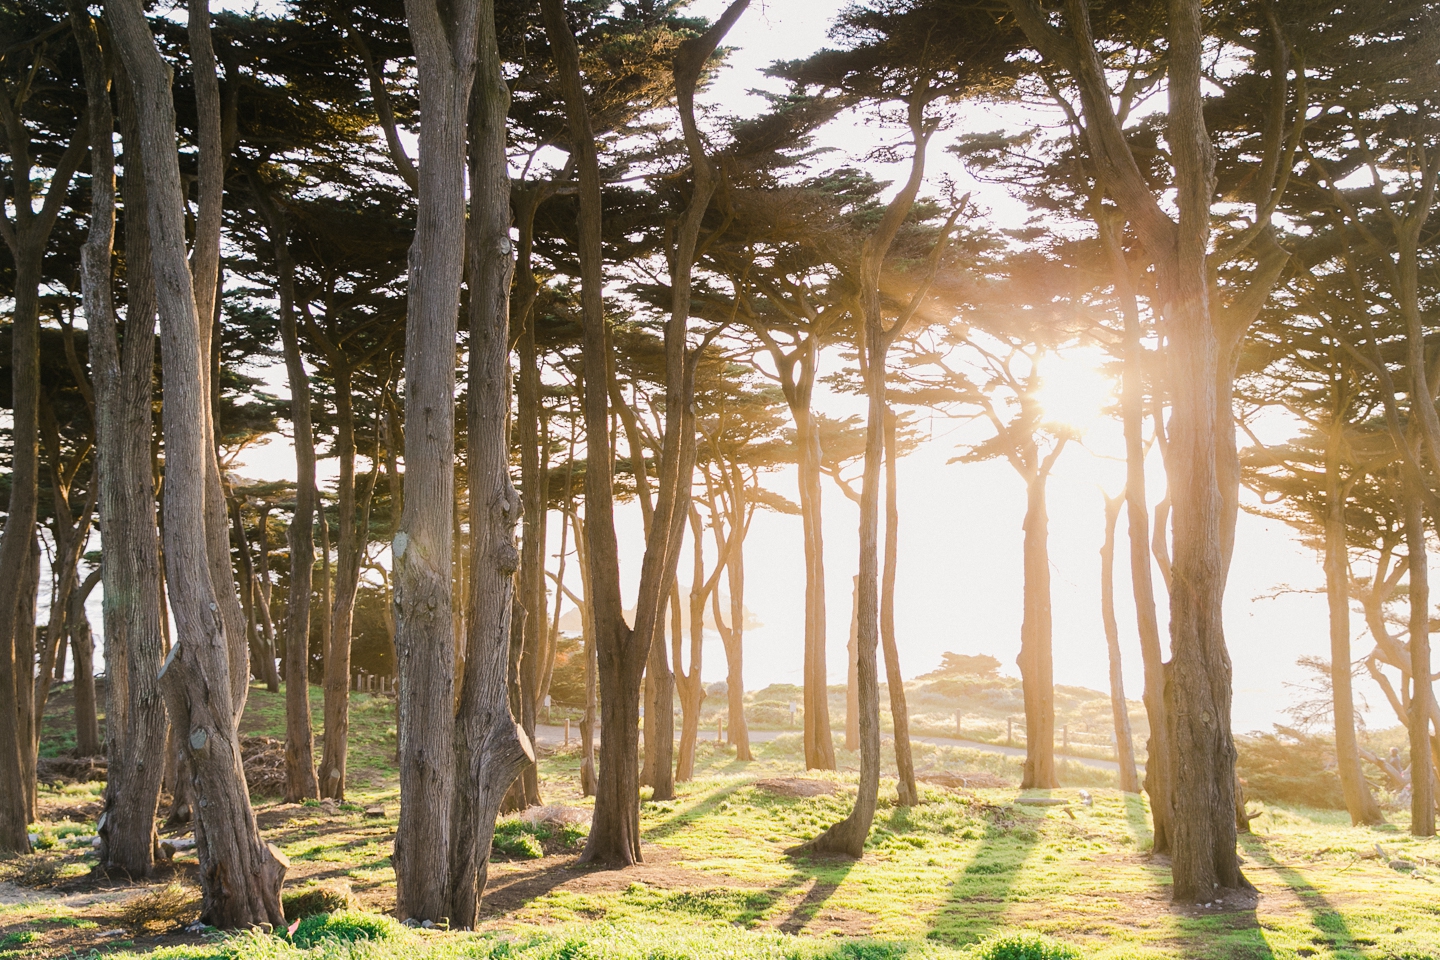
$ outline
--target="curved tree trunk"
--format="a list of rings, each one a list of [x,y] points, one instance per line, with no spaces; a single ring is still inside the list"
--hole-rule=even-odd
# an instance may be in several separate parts
[[[799,457],[799,498],[801,507],[806,569],[806,605],[803,677],[803,744],[807,769],[835,770],[833,739],[830,727],[826,659],[826,610],[822,511],[821,454],[819,433],[809,406],[810,390],[814,375],[814,347],[812,343],[802,359],[803,407],[792,406],[792,415],[796,422]]]
[[[89,236],[82,251],[82,291],[87,319],[90,368],[95,398],[99,509],[108,545],[101,557],[106,673],[106,748],[108,768],[102,815],[96,826],[101,842],[95,874],[145,878],[153,872],[156,843],[155,820],[167,757],[167,715],[155,675],[164,653],[165,604],[152,470],[153,392],[156,303],[150,257],[145,179],[129,85],[117,72],[116,83],[125,153],[125,203],[135,214],[127,217],[125,239],[128,301],[124,344],[119,343],[112,288],[115,174],[107,73],[98,33],[82,0],[70,0],[68,8],[80,45],[95,125],[92,147],[92,207]]]
[[[505,149],[509,92],[504,81],[495,31],[493,2],[481,0],[476,87],[470,137],[470,195],[472,200],[468,234],[469,318],[470,335],[467,452],[472,546],[465,665],[455,729],[456,787],[454,794],[450,880],[451,922],[465,929],[474,926],[486,879],[496,816],[507,788],[525,763],[534,759],[530,741],[511,716],[507,690],[512,592],[520,559],[513,536],[521,499],[510,482],[508,434],[509,396],[508,310],[513,261],[509,235],[509,188]]]
[[[880,632],[884,655],[887,685],[891,708],[897,769],[897,792],[899,806],[913,806],[919,802],[910,741],[908,708],[899,658],[894,619],[895,593],[898,559],[898,523],[897,463],[898,452],[896,415],[887,408],[885,418],[885,443],[886,509],[884,555],[880,601]]]
[[[1409,554],[1410,656],[1410,671],[1413,687],[1408,703],[1409,720],[1411,805],[1411,835],[1424,837],[1435,836],[1435,814],[1434,765],[1431,753],[1429,703],[1430,698],[1429,611],[1428,565],[1424,508],[1420,493],[1406,482],[1404,494],[1406,542]]]
[[[1101,608],[1108,653],[1111,707],[1117,760],[1120,774],[1120,788],[1127,793],[1139,793],[1140,787],[1133,747],[1133,740],[1124,688],[1118,625],[1116,620],[1114,596],[1114,567],[1115,533],[1119,515],[1125,499],[1123,495],[1112,498],[1105,495],[1105,537],[1101,550]]]
[[[82,756],[98,756],[104,752],[98,724],[94,670],[94,643],[91,625],[86,609],[86,601],[101,577],[101,569],[97,567],[69,597],[70,610],[66,620],[74,657],[74,680],[76,736],[76,752]]]
[[[165,496],[165,558],[173,591],[171,598],[179,635],[159,673],[170,716],[186,746],[196,801],[194,809],[202,891],[201,920],[223,928],[283,923],[279,891],[287,865],[282,853],[261,839],[246,790],[236,729],[237,707],[231,660],[238,645],[245,665],[243,644],[230,644],[216,588],[228,586],[234,606],[234,582],[216,584],[211,575],[206,518],[224,504],[208,504],[207,464],[214,462],[207,383],[194,290],[185,252],[185,233],[170,77],[138,0],[110,0],[105,4],[109,22],[133,89],[141,151],[144,157],[152,256],[162,327],[162,359],[166,373],[164,420],[167,461]]]

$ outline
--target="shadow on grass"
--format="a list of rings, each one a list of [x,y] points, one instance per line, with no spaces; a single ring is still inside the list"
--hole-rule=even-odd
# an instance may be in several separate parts
[[[667,838],[695,821],[715,812],[723,802],[747,784],[738,782],[707,795],[657,824],[642,829],[641,833],[642,841],[654,841]]]
[[[951,884],[947,901],[931,917],[928,938],[953,945],[962,945],[978,941],[1002,926],[1010,895],[1014,889],[1019,872],[1040,841],[1040,827],[1045,817],[1027,817],[1014,808],[995,807],[984,812],[985,826],[982,841]]]
[[[1140,852],[1150,852],[1153,847],[1153,831],[1144,794],[1123,794],[1127,829]]]
[[[818,912],[834,894],[853,868],[856,861],[845,858],[823,857],[797,859],[800,869],[791,878],[767,891],[773,898],[772,902],[781,900],[813,878],[810,888],[791,910],[788,916],[776,925],[782,932],[793,934],[802,932],[813,920]]]
[[[1311,922],[1316,931],[1310,938],[1312,944],[1341,956],[1363,956],[1363,947],[1375,946],[1373,941],[1355,937],[1344,917],[1300,872],[1276,859],[1263,838],[1252,834],[1242,836],[1242,843],[1247,853],[1258,863],[1274,871],[1299,899],[1311,916]]]

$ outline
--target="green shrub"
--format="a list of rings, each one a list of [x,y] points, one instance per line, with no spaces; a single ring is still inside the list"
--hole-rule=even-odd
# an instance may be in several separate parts
[[[973,949],[973,956],[980,960],[1080,960],[1081,955],[1075,948],[1052,938],[1029,932],[1020,932],[984,940]]]
[[[395,936],[398,930],[398,924],[388,917],[354,911],[343,911],[335,913],[309,916],[302,920],[290,938],[293,943],[302,948],[309,948],[325,940],[348,942],[363,940],[387,940]]]
[[[1238,755],[1236,770],[1243,781],[1247,799],[1299,805],[1324,809],[1344,809],[1344,800],[1335,766],[1334,747],[1331,740],[1282,726],[1276,724],[1274,733],[1249,735],[1235,738]]]
[[[542,825],[532,824],[516,819],[509,819],[497,822],[492,843],[493,851],[521,859],[537,859],[545,856],[541,840],[550,838],[550,831]]]
[[[338,886],[327,884],[312,886],[282,894],[282,907],[286,920],[290,922],[319,914],[335,913],[349,909],[354,906],[348,891]]]

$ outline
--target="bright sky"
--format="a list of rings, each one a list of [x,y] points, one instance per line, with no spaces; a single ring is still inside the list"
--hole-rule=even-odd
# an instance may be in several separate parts
[[[899,463],[900,542],[896,613],[901,662],[907,678],[934,668],[945,651],[994,654],[1015,674],[1021,616],[1021,526],[1024,510],[1024,485],[1006,462],[947,466],[969,428],[940,417],[923,423],[932,439]],[[1095,371],[1096,355],[1079,350],[1054,361],[1046,374],[1059,404],[1084,432],[1082,444],[1072,444],[1058,463],[1049,488],[1056,683],[1106,689],[1108,670],[1099,606],[1099,550],[1103,537],[1103,490],[1113,494],[1123,487],[1123,448],[1118,424],[1095,413],[1109,384]],[[1298,592],[1262,600],[1284,585],[1312,589],[1324,584],[1319,559],[1282,524],[1241,513],[1227,597],[1227,634],[1235,671],[1234,723],[1238,731],[1269,729],[1293,697],[1284,682],[1301,679],[1295,659],[1304,654],[1329,655],[1324,595]],[[763,624],[747,632],[746,688],[801,680],[804,578],[800,519],[762,512],[746,542],[747,606]],[[727,68],[701,100],[735,114],[755,113],[762,105],[745,91],[772,84],[758,71],[776,58],[800,58],[821,46],[837,0],[767,0],[749,10],[725,42],[736,49]],[[851,579],[857,567],[857,510],[827,479],[824,506],[831,682],[843,682],[851,608]],[[1121,518],[1117,596],[1127,695],[1137,700],[1143,683],[1124,548],[1125,526]],[[633,597],[643,547],[639,512],[631,505],[619,513],[623,579]],[[950,172],[996,216],[1011,218],[1020,208],[992,188],[976,186],[945,160],[943,137],[932,148],[932,173]],[[242,472],[255,477],[294,475],[289,445],[279,440],[250,454]],[[877,131],[856,121],[841,121],[825,132],[821,141],[853,155],[869,150]],[[704,680],[723,679],[725,662],[718,637],[708,636],[704,656]],[[822,396],[817,405],[828,413],[857,412],[854,398]],[[769,485],[796,500],[794,469],[771,475]],[[1151,504],[1162,495],[1163,476],[1157,463],[1151,465]],[[1375,708],[1385,704],[1367,678],[1357,688]],[[714,17],[724,7],[722,0],[698,0],[696,11]],[[1356,617],[1356,655],[1369,650]],[[689,578],[688,547],[681,564],[682,589]],[[1392,718],[1376,710],[1373,722],[1388,727]],[[989,130],[1004,118],[981,119]],[[333,460],[320,465],[332,477]]]

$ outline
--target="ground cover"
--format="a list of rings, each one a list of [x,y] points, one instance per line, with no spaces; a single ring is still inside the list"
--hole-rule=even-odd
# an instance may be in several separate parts
[[[479,932],[410,930],[383,918],[394,904],[394,876],[388,859],[399,803],[393,775],[393,702],[361,694],[352,711],[352,788],[347,802],[297,805],[256,798],[261,829],[291,858],[286,909],[331,911],[285,937],[189,931],[197,900],[193,853],[181,849],[169,874],[146,884],[92,881],[87,875],[100,784],[57,784],[43,788],[37,853],[0,865],[0,960],[102,955],[265,960],[461,957],[548,960],[671,960],[717,956],[764,960],[946,958],[1260,958],[1359,957],[1394,960],[1440,957],[1440,842],[1409,839],[1402,811],[1380,828],[1351,828],[1342,813],[1263,805],[1242,845],[1246,872],[1259,890],[1254,900],[1191,908],[1170,905],[1166,864],[1150,855],[1145,801],[1104,786],[1068,787],[1048,794],[1069,803],[1047,807],[1017,805],[1009,758],[952,748],[927,748],[920,753],[923,804],[906,810],[884,801],[863,860],[792,859],[784,851],[848,810],[855,774],[806,774],[787,738],[757,745],[758,761],[741,765],[721,743],[701,742],[695,780],[680,785],[677,800],[642,805],[645,864],[626,871],[585,870],[576,864],[589,808],[577,791],[575,750],[553,750],[542,761],[542,790],[549,807],[503,821]],[[244,731],[251,736],[277,736],[279,696],[253,691]]]

